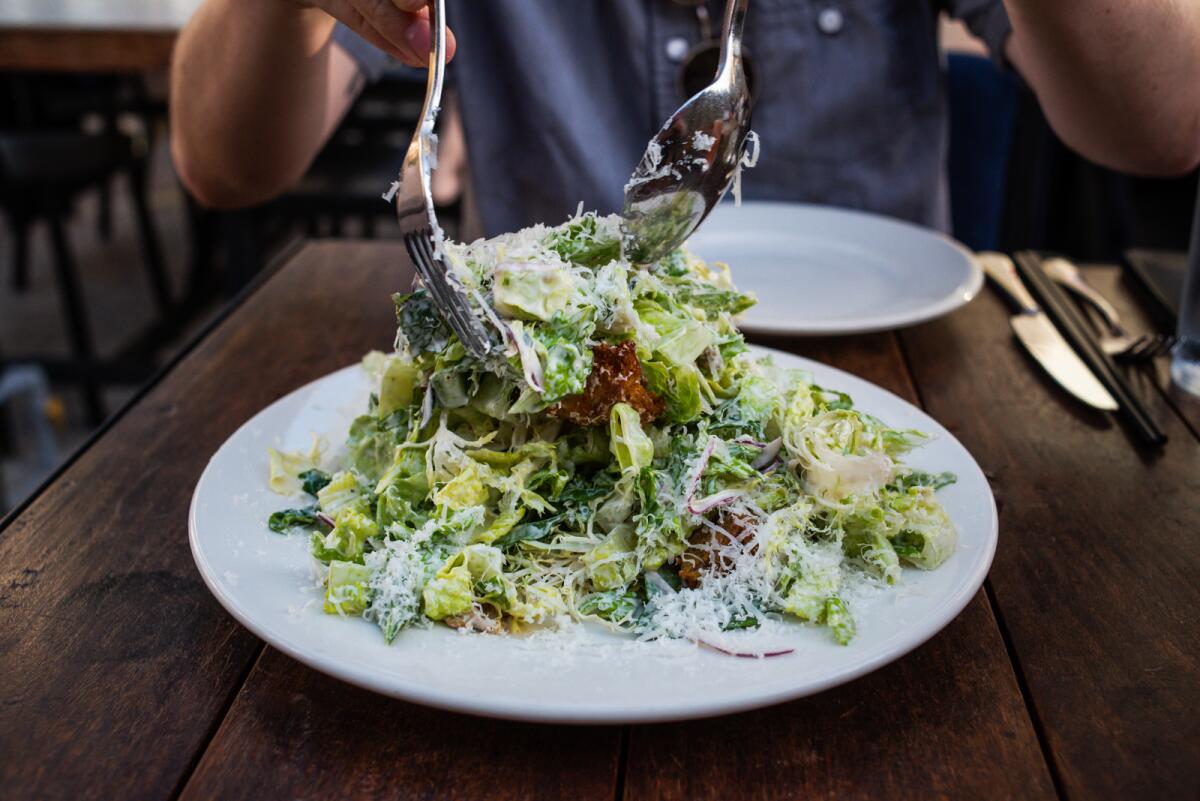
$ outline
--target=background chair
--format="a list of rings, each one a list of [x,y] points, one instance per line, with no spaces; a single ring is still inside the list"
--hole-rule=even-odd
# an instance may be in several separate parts
[[[123,108],[119,100],[124,82],[21,75],[0,81],[0,209],[14,238],[10,285],[19,293],[28,286],[29,240],[37,223],[45,222],[50,234],[56,283],[72,358],[56,370],[57,377],[75,381],[81,388],[88,417],[96,423],[106,415],[100,391],[106,372],[99,367],[78,271],[65,227],[82,192],[97,191],[101,196],[100,230],[111,223],[103,209],[114,179],[123,173],[131,195],[147,279],[161,318],[166,319],[174,307],[159,242],[146,198],[148,142],[118,129],[116,121]],[[154,126],[146,122],[146,138]],[[149,375],[153,365],[146,365],[145,374]]]
[[[950,122],[949,173],[952,224],[955,237],[974,250],[992,250],[999,247],[1007,186],[1007,179],[1019,91],[1019,80],[987,58],[970,54],[952,53],[947,56],[947,90]]]

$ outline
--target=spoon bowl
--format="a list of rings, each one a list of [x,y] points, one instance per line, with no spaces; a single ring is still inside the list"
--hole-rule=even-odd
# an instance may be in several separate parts
[[[713,82],[682,105],[651,141],[625,189],[622,224],[626,255],[637,264],[650,264],[662,258],[685,241],[723,197],[738,176],[750,127],[750,95],[742,59],[741,36],[748,0],[729,0],[723,23],[720,64]]]

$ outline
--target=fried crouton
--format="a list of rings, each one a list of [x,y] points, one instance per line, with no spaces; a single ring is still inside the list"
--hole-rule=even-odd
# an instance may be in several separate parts
[[[551,415],[585,427],[607,425],[612,407],[619,403],[626,403],[638,411],[643,425],[647,425],[664,412],[665,404],[663,400],[649,391],[645,384],[635,345],[632,341],[625,341],[615,345],[602,343],[593,347],[593,366],[583,393],[565,398],[547,410]]]
[[[689,539],[690,547],[678,558],[679,576],[686,587],[695,588],[700,585],[702,576],[715,564],[719,573],[725,573],[732,569],[733,563],[730,558],[722,554],[720,550],[736,542],[744,545],[751,535],[749,529],[754,521],[747,517],[721,512],[716,522],[723,531],[707,526],[702,526],[693,533]]]

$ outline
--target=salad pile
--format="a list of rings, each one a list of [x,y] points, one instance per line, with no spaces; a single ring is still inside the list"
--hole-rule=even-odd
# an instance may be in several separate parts
[[[270,453],[270,486],[280,494],[308,493],[310,504],[272,514],[268,526],[277,532],[306,531],[324,580],[326,612],[372,620],[389,643],[405,628],[439,622],[458,628],[497,633],[583,620],[599,621],[645,639],[702,637],[789,617],[825,627],[843,645],[855,636],[854,614],[842,588],[864,573],[882,585],[901,581],[904,566],[933,570],[955,550],[956,531],[934,494],[954,477],[912,471],[900,459],[927,438],[915,430],[898,430],[854,408],[851,397],[750,353],[734,322],[755,300],[733,286],[726,266],[707,264],[681,249],[645,269],[623,260],[618,218],[581,213],[561,226],[532,228],[472,244],[443,243],[445,256],[493,336],[497,356],[486,363],[467,354],[423,290],[394,297],[399,327],[393,354],[372,353],[363,362],[376,388],[363,415],[353,421],[340,464],[322,469],[320,453]]]

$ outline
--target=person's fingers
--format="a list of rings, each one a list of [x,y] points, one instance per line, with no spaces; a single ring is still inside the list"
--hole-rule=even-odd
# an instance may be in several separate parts
[[[413,49],[408,41],[407,34],[416,18],[415,14],[401,10],[390,0],[351,0],[357,9],[375,29],[402,54],[400,61],[413,66],[423,66],[424,56]]]
[[[321,7],[329,14],[344,24],[372,45],[390,56],[404,61],[415,60],[415,53],[394,44],[386,39],[370,22],[353,3],[353,0],[323,0]]]
[[[427,7],[415,13],[415,18],[406,33],[407,42],[413,52],[427,61],[432,44],[432,36]],[[452,31],[447,29],[446,45],[447,55],[447,61],[452,59],[456,50],[456,41]]]
[[[349,0],[366,21],[385,39],[390,43],[400,54],[392,53],[401,61],[412,66],[422,67],[427,65],[431,38],[427,7],[414,12],[402,11],[396,4],[399,0]],[[452,57],[455,47],[453,36],[448,31],[447,40],[447,58]]]

